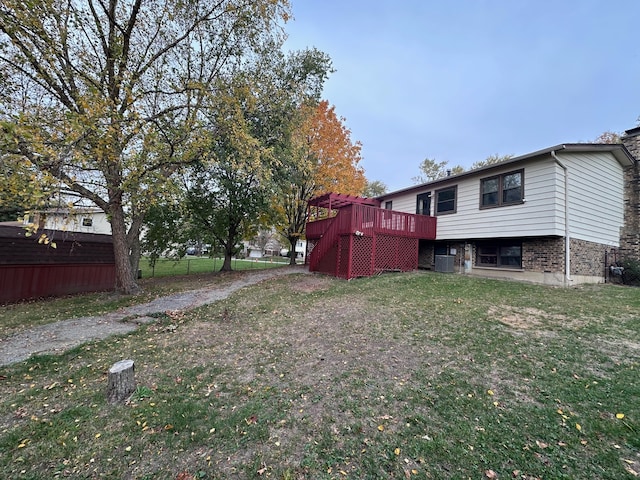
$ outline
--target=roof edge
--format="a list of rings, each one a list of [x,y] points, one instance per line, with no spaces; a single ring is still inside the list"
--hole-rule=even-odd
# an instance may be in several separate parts
[[[439,179],[387,193],[375,198],[381,200],[390,196],[423,189],[451,181],[453,179],[465,178],[483,172],[498,169],[508,165],[520,163],[537,157],[549,155],[553,152],[564,151],[569,152],[592,152],[603,151],[612,153],[618,162],[624,166],[629,166],[635,164],[635,159],[624,145],[620,144],[578,143],[568,143],[557,145],[515,157],[508,160],[467,171],[454,175],[444,177]],[[640,134],[640,127],[638,127],[639,132]]]

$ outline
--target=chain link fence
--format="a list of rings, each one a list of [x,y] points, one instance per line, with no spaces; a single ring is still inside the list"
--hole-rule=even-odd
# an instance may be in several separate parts
[[[144,278],[177,275],[183,275],[214,272],[219,271],[225,259],[213,257],[185,257],[179,260],[171,259],[157,259],[154,265],[150,265],[148,258],[143,257],[140,262],[140,276]],[[286,265],[290,262],[288,258],[280,257],[268,257],[257,259],[232,259],[231,266],[233,270],[254,270],[272,268]]]

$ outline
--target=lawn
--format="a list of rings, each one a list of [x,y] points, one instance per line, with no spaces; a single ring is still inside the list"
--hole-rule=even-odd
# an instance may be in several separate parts
[[[87,478],[184,479],[208,478],[339,479],[469,478],[562,479],[632,479],[640,475],[640,299],[638,289],[607,285],[565,289],[428,272],[416,272],[345,281],[319,275],[293,275],[238,291],[228,299],[187,313],[170,312],[132,334],[82,346],[60,356],[41,356],[0,370],[0,478]],[[138,388],[128,404],[112,406],[105,401],[106,372],[114,362],[127,358],[135,360]]]
[[[143,257],[140,262],[140,268],[143,278],[169,276],[213,272],[219,271],[223,264],[224,259],[215,257],[202,257],[188,256],[177,260],[163,258],[156,260],[155,267],[150,265],[148,259]],[[289,263],[289,259],[284,257],[266,257],[258,259],[232,259],[232,266],[233,270],[252,270],[277,267]]]

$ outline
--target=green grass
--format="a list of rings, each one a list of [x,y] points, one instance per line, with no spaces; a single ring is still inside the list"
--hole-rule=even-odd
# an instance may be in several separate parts
[[[42,356],[0,370],[0,478],[20,478],[180,478],[367,479],[487,478],[489,470],[506,479],[632,479],[640,470],[640,300],[637,289],[605,285],[566,289],[431,273],[391,274],[348,282],[320,276],[294,275],[244,289],[225,300],[174,318],[164,317],[132,334],[82,346],[60,356]],[[135,360],[138,387],[129,404],[112,406],[105,401],[106,370],[123,357]]]
[[[181,275],[203,273],[218,272],[223,264],[223,258],[195,257],[186,256],[178,260],[166,259],[158,259],[154,267],[149,266],[149,262],[146,258],[142,258],[140,262],[140,267],[143,278]],[[237,271],[248,270],[253,270],[277,267],[288,263],[289,259],[282,257],[271,257],[262,259],[232,259],[232,268]]]

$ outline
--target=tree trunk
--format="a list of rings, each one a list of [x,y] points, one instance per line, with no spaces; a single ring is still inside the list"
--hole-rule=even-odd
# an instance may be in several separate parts
[[[237,238],[237,230],[232,221],[230,220],[226,240],[224,244],[224,252],[225,258],[222,267],[220,271],[232,271],[232,267],[231,262],[233,256],[236,251],[235,247]]]
[[[229,246],[228,242],[224,247],[224,259],[223,264],[220,270],[221,271],[232,271],[232,265],[231,261],[232,261],[233,252],[234,248]]]
[[[140,234],[144,217],[141,213],[133,214],[132,223],[127,234],[127,241],[129,249],[129,261],[131,265],[131,272],[133,276],[133,280],[136,281],[138,277],[138,273],[141,254],[141,249]]]
[[[291,247],[289,251],[290,252],[290,256],[289,265],[296,265],[296,253],[295,248],[297,244],[299,237],[295,236],[296,237],[288,237],[288,239],[290,243],[290,247]]]
[[[113,248],[114,246],[115,268],[115,288],[116,292],[128,295],[138,293],[140,289],[133,277],[129,255],[129,246],[127,240],[126,225],[122,205],[117,203],[111,203],[110,208]]]
[[[134,370],[134,364],[133,360],[121,360],[113,365],[109,370],[108,374],[107,397],[107,401],[112,404],[116,403],[120,403],[124,401],[135,391],[136,385]]]

